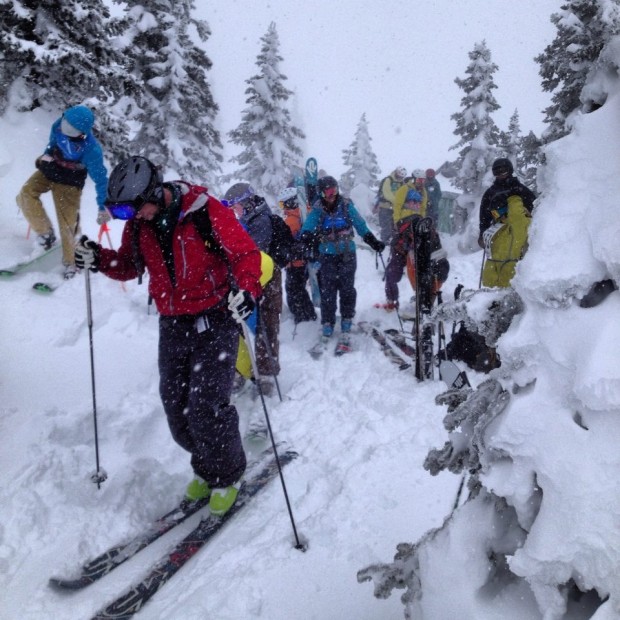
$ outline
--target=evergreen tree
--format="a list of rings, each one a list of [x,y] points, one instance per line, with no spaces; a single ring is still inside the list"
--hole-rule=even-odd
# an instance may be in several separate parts
[[[127,142],[128,128],[124,115],[113,107],[123,92],[129,89],[122,58],[109,44],[110,27],[109,10],[101,0],[0,0],[0,85],[0,114],[10,106],[22,112],[39,108],[59,113],[71,105],[84,103],[95,110],[98,136],[108,154]]]
[[[192,41],[193,28],[202,42],[206,41],[210,33],[207,23],[191,17],[194,4],[192,0],[123,0],[128,10],[125,16],[115,25],[119,34],[117,41],[122,50],[128,69],[141,86],[130,104],[140,125],[133,142],[132,153],[144,155],[164,168],[170,168],[187,180],[214,187],[221,169],[222,147],[220,136],[213,124],[218,108],[212,96],[207,79],[207,72],[212,65],[205,52]]]
[[[369,134],[368,125],[365,114],[363,114],[358,124],[354,139],[349,148],[343,151],[343,163],[347,168],[340,180],[340,187],[343,192],[348,195],[353,188],[359,185],[363,185],[369,188],[376,188],[378,184],[380,172],[376,157],[371,144],[372,139]]]
[[[280,43],[276,28],[276,24],[272,22],[266,33],[261,39],[262,45],[256,63],[259,69],[259,73],[246,80],[247,107],[243,110],[241,123],[228,134],[233,143],[242,147],[242,151],[229,161],[240,165],[235,173],[227,176],[228,180],[235,178],[251,183],[258,193],[273,201],[282,187],[285,187],[291,175],[292,168],[304,154],[299,144],[305,137],[301,130],[292,125],[290,111],[284,106],[293,93],[282,84],[288,78],[280,72],[279,63],[284,59],[279,54]]]
[[[460,137],[459,142],[450,149],[459,151],[459,156],[453,164],[457,172],[451,182],[464,193],[458,198],[457,231],[464,232],[465,220],[469,220],[468,231],[463,240],[462,249],[472,251],[477,248],[478,222],[475,214],[486,186],[492,163],[496,156],[499,137],[499,131],[491,115],[500,108],[492,92],[497,88],[494,82],[493,75],[499,67],[491,61],[491,53],[484,40],[469,53],[470,62],[466,70],[467,77],[454,79],[465,94],[461,100],[461,111],[450,116],[456,123],[455,135]]]
[[[509,158],[513,164],[516,176],[533,191],[537,193],[536,179],[538,167],[542,164],[542,142],[531,130],[527,136],[523,136],[521,132],[518,112],[516,109],[509,122],[509,126],[506,132],[500,130],[499,146],[497,156]]]
[[[516,109],[509,121],[508,131],[499,131],[498,150],[500,156],[507,157],[513,164],[518,175],[518,161],[520,149],[521,133],[519,115]]]
[[[620,24],[618,0],[569,0],[562,5],[560,11],[552,15],[550,19],[557,29],[556,37],[535,60],[539,63],[543,90],[553,93],[551,105],[546,108],[544,122],[549,125],[543,136],[544,142],[549,143],[569,133],[571,116],[578,111],[589,111],[590,101],[584,106],[582,100],[582,92],[589,73],[596,63],[603,48],[610,38],[620,32]]]
[[[540,138],[535,135],[531,130],[528,135],[522,137],[520,142],[521,146],[517,166],[518,174],[521,181],[535,193],[538,194],[537,183],[537,176],[538,168],[544,163],[543,160],[542,142]]]

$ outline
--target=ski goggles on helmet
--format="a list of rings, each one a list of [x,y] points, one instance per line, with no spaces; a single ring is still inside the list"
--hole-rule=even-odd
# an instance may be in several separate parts
[[[126,220],[134,219],[139,210],[134,203],[126,202],[121,203],[109,203],[105,205],[107,210],[113,219]]]
[[[327,187],[321,192],[323,198],[328,199],[335,197],[338,193],[338,188],[336,187]]]
[[[246,191],[229,199],[220,200],[222,204],[226,207],[232,207],[239,204],[245,203],[251,198],[255,195],[253,188],[249,187]]]
[[[163,191],[161,185],[152,189],[152,191],[145,197],[141,195],[137,197],[134,201],[112,202],[105,203],[105,206],[112,218],[122,220],[129,220],[134,219],[136,215],[142,208],[145,204],[150,203],[156,204],[161,206],[163,199]]]

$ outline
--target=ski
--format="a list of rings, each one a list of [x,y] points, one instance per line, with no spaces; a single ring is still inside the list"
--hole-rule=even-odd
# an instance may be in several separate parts
[[[49,294],[55,291],[60,285],[58,284],[54,285],[44,282],[38,282],[32,285],[32,289],[37,292],[45,294]]]
[[[362,321],[357,323],[359,329],[370,336],[379,344],[382,351],[387,358],[401,370],[405,370],[412,367],[412,363],[406,360],[393,349],[388,340],[388,338],[380,329],[369,323],[364,321]]]
[[[162,536],[174,527],[178,525],[205,506],[208,502],[208,498],[194,502],[184,500],[175,508],[158,519],[149,526],[147,530],[126,543],[114,546],[82,566],[79,576],[71,579],[58,578],[54,577],[49,580],[49,586],[65,590],[74,590],[83,588],[102,578],[114,569]]]
[[[320,359],[327,349],[330,341],[330,337],[321,336],[318,342],[312,347],[308,351],[310,355],[313,359]]]
[[[44,251],[33,258],[18,263],[8,268],[0,269],[0,278],[8,279],[13,277],[33,266],[55,252],[61,247],[60,244],[56,244],[49,249]]]
[[[466,372],[461,370],[454,362],[447,360],[442,360],[439,365],[439,371],[440,379],[444,381],[449,389],[460,389],[464,387],[471,387]],[[416,357],[415,351],[415,347],[407,341],[406,335],[395,329],[385,329],[384,333],[404,354],[413,359]]]
[[[49,586],[64,590],[74,590],[83,588],[97,581],[155,541],[207,505],[209,500],[208,498],[192,502],[184,499],[174,508],[153,522],[141,533],[127,542],[113,546],[82,566],[79,575],[73,578],[66,578],[54,577],[49,580]]]
[[[318,177],[318,164],[316,158],[312,157],[307,159],[305,166],[305,177],[304,175],[306,193],[308,204],[311,208],[318,197],[317,187]]]
[[[415,330],[416,352],[415,374],[418,380],[433,379],[433,345],[432,341],[433,329],[432,324],[424,323],[424,319],[430,315],[433,299],[433,280],[431,270],[431,237],[433,226],[432,218],[425,217],[417,219],[414,225],[414,240],[413,259],[415,275],[415,301],[416,313]]]
[[[343,355],[352,351],[351,339],[350,334],[342,334],[338,340],[335,349],[334,354],[338,357]]]
[[[94,616],[91,620],[124,620],[130,618],[141,609],[148,600],[181,568],[236,514],[263,488],[278,475],[278,462],[282,467],[297,457],[297,453],[289,450],[280,455],[278,460],[274,457],[264,464],[257,463],[241,488],[236,501],[230,510],[221,517],[211,516],[205,517],[194,530],[180,542],[150,570],[147,576]]]
[[[385,329],[384,332],[388,338],[390,338],[393,343],[400,348],[403,353],[408,356],[415,359],[416,353],[415,348],[412,343],[408,342],[407,337],[404,333],[396,329]]]

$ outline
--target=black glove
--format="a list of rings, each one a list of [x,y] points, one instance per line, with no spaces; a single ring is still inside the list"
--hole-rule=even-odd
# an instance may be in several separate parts
[[[363,241],[367,243],[374,251],[381,253],[386,247],[385,243],[379,240],[369,231],[363,237]]]
[[[235,321],[241,323],[249,317],[253,311],[256,305],[255,300],[249,292],[242,289],[236,292],[232,290],[228,296],[228,309],[230,310]]]
[[[308,232],[304,232],[300,238],[300,242],[303,248],[303,258],[309,261],[313,261],[317,260],[318,252],[318,241],[317,237],[314,233]]]
[[[75,264],[78,269],[88,269],[93,272],[97,272],[100,258],[100,246],[95,241],[91,240],[86,236],[82,236],[75,248],[74,253]]]

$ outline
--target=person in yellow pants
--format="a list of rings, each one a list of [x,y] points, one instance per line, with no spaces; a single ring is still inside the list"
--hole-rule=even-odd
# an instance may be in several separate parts
[[[110,216],[104,207],[108,177],[101,146],[93,134],[94,114],[87,106],[77,105],[66,110],[62,116],[53,123],[48,143],[43,154],[36,161],[36,171],[25,183],[16,199],[18,205],[37,237],[38,244],[48,251],[57,241],[52,223],[42,204],[41,195],[51,191],[55,207],[62,246],[62,261],[65,268],[64,277],[68,279],[74,276],[76,272],[74,257],[75,238],[79,228],[79,212],[82,192],[87,176],[91,177],[96,187],[98,208],[97,223],[101,225],[109,221]]]

